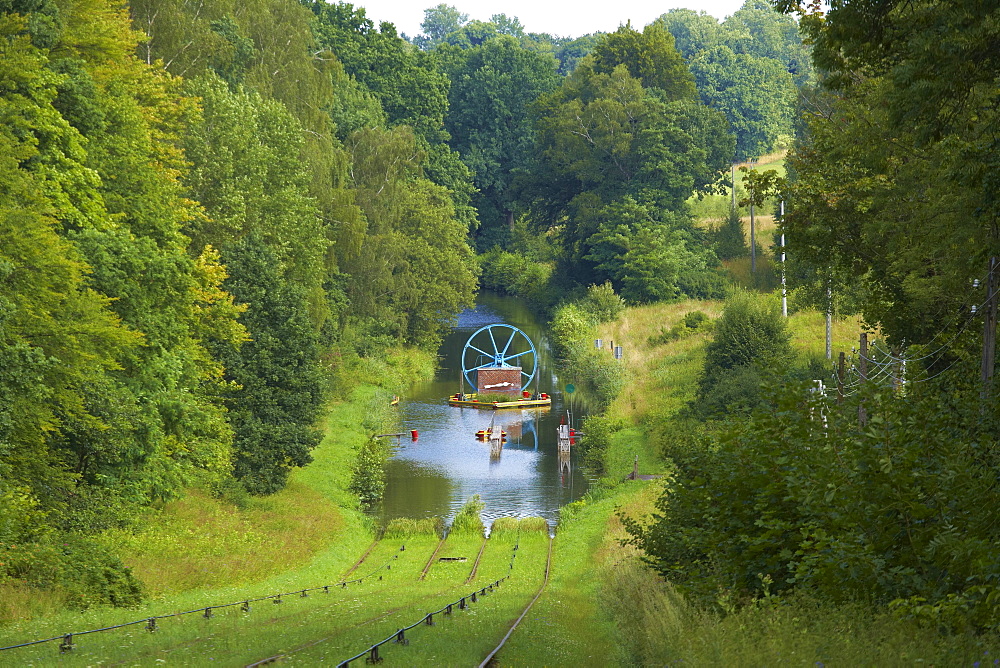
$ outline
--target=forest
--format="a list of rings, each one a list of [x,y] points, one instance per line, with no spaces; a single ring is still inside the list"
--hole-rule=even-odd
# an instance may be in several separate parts
[[[688,404],[644,416],[640,424],[667,478],[648,516],[620,520],[649,569],[696,605],[725,613],[720,592],[741,603],[806,594],[842,603],[861,600],[948,633],[988,634],[1000,626],[996,514],[1000,418],[993,379],[1000,213],[999,119],[1000,11],[986,2],[842,2],[826,8],[783,0],[750,0],[723,21],[696,10],[672,9],[651,24],[574,37],[527,32],[517,17],[500,14],[478,21],[443,3],[427,9],[421,35],[399,35],[392,23],[373,24],[362,6],[318,0],[0,0],[0,595],[24,588],[57,592],[64,607],[135,606],[147,597],[146,584],[102,536],[139,527],[147,516],[196,491],[221,499],[267,498],[286,488],[291,474],[311,463],[331,404],[350,401],[363,371],[397,347],[429,355],[482,288],[523,298],[549,320],[567,368],[581,374],[607,409],[625,382],[588,358],[591,333],[629,308],[700,302],[720,304],[717,318],[693,310],[656,342],[705,340]],[[798,355],[776,302],[778,256],[792,309],[859,321],[873,343],[839,376],[833,360]],[[612,409],[589,420],[589,461],[596,471],[626,427]],[[746,207],[773,221],[767,233],[744,235]],[[835,406],[805,389],[817,378],[839,390]],[[768,154],[783,156],[781,172],[753,168]]]

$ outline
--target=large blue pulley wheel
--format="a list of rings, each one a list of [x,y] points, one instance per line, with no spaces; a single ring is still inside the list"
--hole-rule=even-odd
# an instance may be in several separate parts
[[[529,386],[537,371],[537,353],[531,340],[521,329],[504,323],[496,323],[482,327],[472,334],[463,348],[462,357],[462,374],[471,387],[477,387],[477,371],[482,368],[499,367],[521,367],[521,391]]]

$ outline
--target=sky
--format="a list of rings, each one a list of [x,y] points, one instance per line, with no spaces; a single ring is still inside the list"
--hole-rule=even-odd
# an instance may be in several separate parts
[[[444,3],[456,7],[471,18],[486,21],[493,15],[502,13],[519,19],[527,32],[547,33],[557,36],[576,37],[596,31],[611,32],[631,19],[633,27],[641,28],[672,8],[686,8],[711,14],[721,21],[739,9],[745,0],[664,0],[657,2],[636,0],[474,0],[346,0],[356,7],[365,7],[366,15],[377,25],[384,20],[395,24],[397,32],[413,36],[420,33],[425,9]]]

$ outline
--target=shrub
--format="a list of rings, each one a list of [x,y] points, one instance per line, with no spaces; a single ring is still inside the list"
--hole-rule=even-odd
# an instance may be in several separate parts
[[[914,385],[905,396],[873,389],[846,399],[842,406],[824,405],[805,382],[772,389],[773,403],[734,425],[722,436],[718,449],[690,453],[657,503],[657,514],[648,528],[631,521],[627,527],[656,569],[704,604],[717,602],[720,589],[735,588],[733,601],[750,599],[795,588],[834,602],[864,599],[892,605],[898,614],[920,618],[942,627],[978,629],[1000,627],[1000,577],[995,510],[1000,501],[996,478],[998,456],[996,406],[982,412],[977,388],[934,391]],[[858,426],[858,401],[864,400],[869,419],[864,429]],[[816,417],[822,409],[828,421]]]
[[[480,515],[485,507],[485,505],[479,494],[474,494],[456,515],[451,526],[450,532],[458,535],[469,534],[475,534],[483,537],[485,531],[485,526]]]
[[[627,427],[628,423],[622,418],[609,416],[601,414],[591,414],[584,418],[581,430],[585,436],[581,441],[580,447],[586,463],[600,472],[604,470],[604,454],[610,444],[612,436],[617,432]]]
[[[613,320],[622,312],[625,307],[624,300],[615,293],[612,284],[608,281],[601,285],[592,285],[587,288],[587,295],[580,303],[580,307],[592,316],[596,323],[601,323]]]
[[[389,454],[389,446],[379,439],[370,438],[359,449],[352,473],[352,477],[349,490],[358,496],[361,503],[370,506],[381,500],[386,486],[384,466]]]
[[[740,290],[735,292],[726,302],[722,315],[715,324],[713,339],[706,348],[706,357],[698,388],[695,409],[703,415],[719,415],[730,412],[746,412],[759,403],[761,380],[771,376],[793,357],[786,321],[781,315],[777,301],[771,296],[760,295]]]
[[[697,332],[710,331],[713,324],[712,320],[702,311],[693,311],[686,314],[681,320],[668,330],[661,330],[660,334],[649,337],[649,341],[650,345],[659,345],[681,339],[685,338]]]
[[[531,261],[521,254],[515,254],[495,247],[478,257],[482,273],[480,279],[481,287],[504,294],[520,297],[537,307],[545,308],[551,305],[552,292],[549,285],[553,271],[551,263]]]
[[[77,609],[84,609],[94,605],[103,604],[118,607],[130,607],[140,604],[143,598],[143,585],[123,563],[102,545],[90,538],[74,534],[62,534],[48,537],[38,542],[0,546],[0,581],[7,579],[21,582],[34,588],[62,593],[68,606]]]

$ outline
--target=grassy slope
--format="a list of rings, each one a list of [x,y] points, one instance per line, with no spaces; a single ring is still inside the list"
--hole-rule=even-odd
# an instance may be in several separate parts
[[[634,547],[621,544],[627,537],[618,514],[640,518],[649,516],[662,487],[662,481],[624,483],[568,507],[559,528],[551,585],[501,656],[501,665],[648,665],[681,662],[697,665],[768,665],[777,661],[807,664],[832,660],[848,664],[912,662],[920,658],[943,661],[982,659],[987,648],[971,638],[945,641],[909,623],[876,614],[862,606],[831,606],[804,600],[775,606],[766,601],[724,618],[687,605],[681,596],[642,563]],[[687,301],[626,309],[620,318],[601,327],[601,336],[623,346],[630,384],[607,412],[625,418],[629,426],[618,433],[605,457],[610,479],[620,479],[629,472],[637,454],[641,473],[663,472],[664,463],[645,433],[649,423],[668,419],[692,397],[703,359],[707,335],[699,334],[666,344],[650,345],[650,337],[669,328],[690,311],[700,310],[713,317],[720,315],[722,302]],[[803,311],[788,318],[793,345],[801,357],[824,354],[825,325],[823,314]],[[834,321],[833,353],[851,348],[860,327],[855,319]]]

